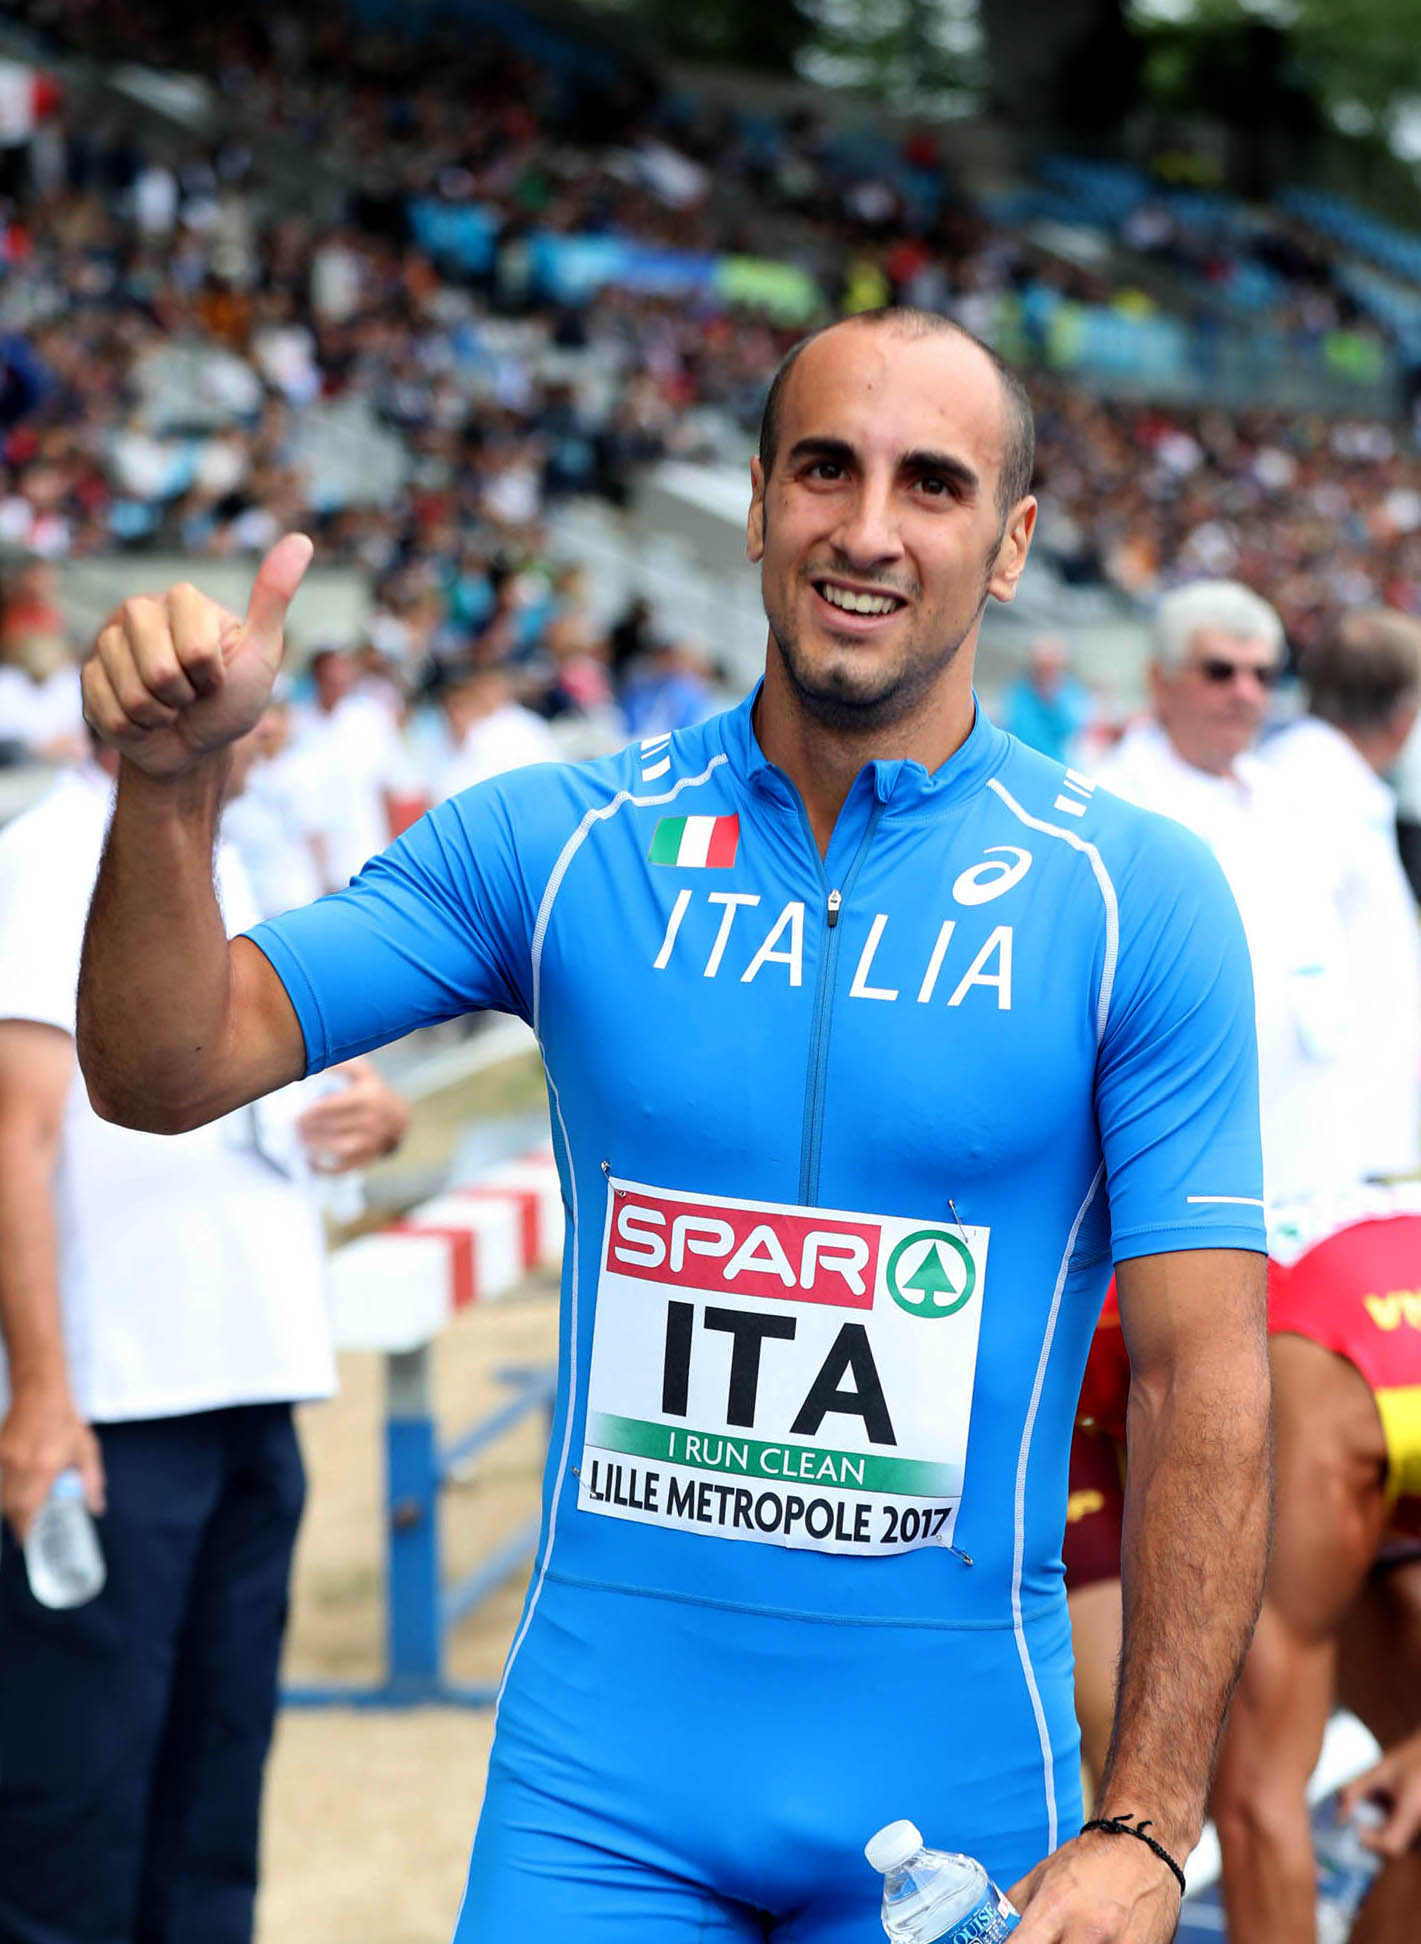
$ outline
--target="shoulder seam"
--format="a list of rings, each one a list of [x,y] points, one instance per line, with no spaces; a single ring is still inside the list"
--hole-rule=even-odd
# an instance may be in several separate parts
[[[986,785],[1023,824],[1042,833],[1056,837],[1087,857],[1101,895],[1106,917],[1106,945],[1096,1012],[1097,1043],[1103,1040],[1108,1018],[1119,948],[1119,918],[1118,901],[1113,882],[1097,847],[1073,831],[1032,816],[1014,798],[997,777],[990,777]]]

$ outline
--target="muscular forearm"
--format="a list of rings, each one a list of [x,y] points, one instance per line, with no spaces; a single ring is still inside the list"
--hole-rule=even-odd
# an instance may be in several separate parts
[[[154,778],[126,763],[121,766],[115,810],[88,920],[78,995],[78,1051],[91,1098],[101,1115],[156,1132],[174,1132],[209,1117],[205,1110],[229,1011],[229,950],[213,879],[214,838],[228,763],[221,753],[180,777]]]
[[[1096,1814],[1152,1816],[1156,1835],[1181,1861],[1198,1838],[1221,1723],[1257,1616],[1266,1566],[1270,1505],[1267,1362],[1261,1344],[1222,1373],[1217,1366],[1176,1370],[1169,1382],[1133,1382],[1129,1418],[1129,1463],[1123,1559],[1124,1637],[1115,1731]]]

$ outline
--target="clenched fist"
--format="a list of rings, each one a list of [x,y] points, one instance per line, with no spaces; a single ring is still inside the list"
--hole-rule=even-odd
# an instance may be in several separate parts
[[[252,730],[267,704],[282,658],[285,615],[313,555],[312,542],[302,534],[288,534],[269,551],[257,573],[243,620],[184,582],[163,595],[136,597],[124,602],[103,627],[83,670],[84,714],[97,737],[152,776],[179,776]]]

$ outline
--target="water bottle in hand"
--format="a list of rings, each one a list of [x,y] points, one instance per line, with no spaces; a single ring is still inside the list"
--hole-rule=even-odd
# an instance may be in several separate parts
[[[23,1548],[30,1590],[37,1601],[50,1609],[77,1607],[99,1594],[106,1580],[106,1570],[94,1523],[85,1502],[84,1487],[78,1471],[71,1468],[57,1475],[49,1494],[31,1523]]]
[[[963,1855],[925,1849],[918,1828],[908,1820],[888,1824],[871,1838],[864,1851],[869,1863],[885,1877],[881,1916],[886,1935],[897,1944],[997,1944],[1018,1926],[1019,1915],[976,1860]]]
[[[1349,1818],[1341,1819],[1334,1813],[1324,1813],[1314,1834],[1318,1881],[1317,1944],[1347,1944],[1356,1914],[1384,1860],[1361,1841],[1363,1830],[1376,1830],[1386,1819],[1379,1805],[1365,1800],[1358,1803]]]

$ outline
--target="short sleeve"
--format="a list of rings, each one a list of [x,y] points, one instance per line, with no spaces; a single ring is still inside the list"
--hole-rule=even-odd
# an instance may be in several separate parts
[[[537,835],[549,823],[545,808],[532,804],[525,779],[534,772],[494,781],[440,805],[363,868],[345,889],[255,926],[248,935],[271,962],[294,1005],[305,1039],[310,1073],[426,1026],[477,1010],[500,1010],[532,1020],[531,954],[539,891],[532,890],[546,848]]]
[[[72,1036],[75,1031],[76,995],[84,929],[98,863],[97,851],[66,829],[51,830],[47,821],[32,814],[16,820],[0,838],[0,1019],[33,1021],[53,1026]]]
[[[1251,966],[1244,931],[1231,891],[1212,854],[1196,837],[1171,821],[1137,812],[1147,821],[1118,891],[1118,957],[1097,1070],[1096,1105],[1106,1169],[1114,1260],[1207,1246],[1266,1251],[1260,1138],[1257,1043]]]

